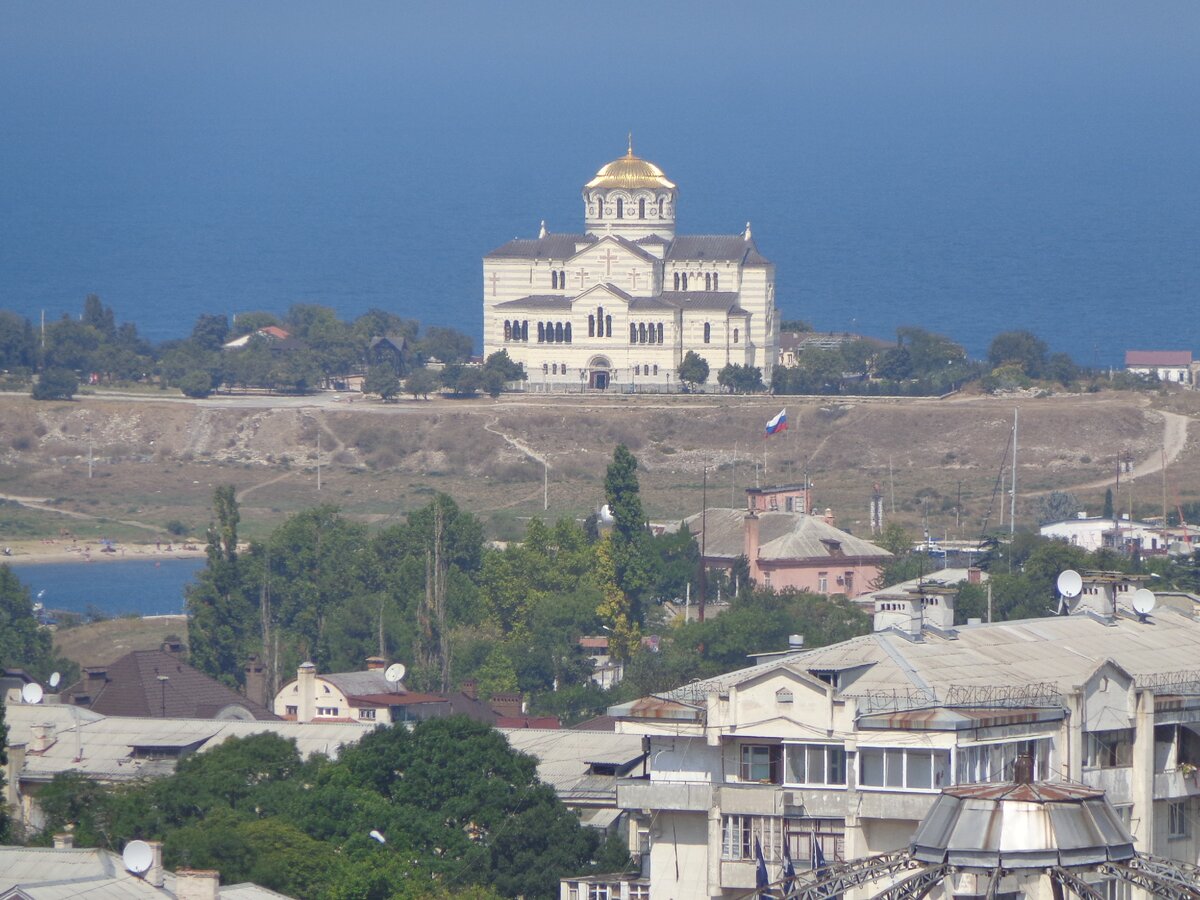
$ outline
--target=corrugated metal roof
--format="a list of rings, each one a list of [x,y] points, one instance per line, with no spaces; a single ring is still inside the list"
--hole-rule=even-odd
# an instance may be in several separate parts
[[[1125,356],[1125,366],[1174,367],[1182,367],[1189,366],[1192,361],[1192,351],[1147,351],[1127,350]]]
[[[736,235],[680,235],[675,238],[666,254],[666,259],[672,261],[706,261],[713,260],[737,262],[745,261],[752,252],[757,265],[767,262],[758,252],[753,240],[747,240],[743,233]]]
[[[521,309],[545,311],[560,311],[567,312],[571,310],[572,302],[570,298],[558,295],[531,295],[497,304],[494,308],[498,310],[509,309]]]
[[[830,525],[822,517],[788,512],[759,512],[759,560],[772,561],[857,557],[890,558],[891,554],[882,548]],[[707,528],[705,556],[732,559],[743,554],[746,509],[710,508],[706,514],[699,513],[684,519],[684,523],[697,537]]]
[[[516,258],[565,260],[575,255],[577,245],[581,243],[592,243],[597,240],[595,236],[583,234],[566,234],[548,233],[544,238],[532,239],[514,239],[487,253],[485,258]]]

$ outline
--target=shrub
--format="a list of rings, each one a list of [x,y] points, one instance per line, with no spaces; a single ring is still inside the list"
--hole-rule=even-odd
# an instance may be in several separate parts
[[[186,397],[201,399],[207,397],[213,392],[213,379],[207,371],[201,370],[194,370],[184,375],[179,382],[179,388]]]
[[[79,388],[78,381],[74,373],[66,369],[58,368],[49,368],[43,372],[31,392],[32,398],[38,400],[70,400]]]

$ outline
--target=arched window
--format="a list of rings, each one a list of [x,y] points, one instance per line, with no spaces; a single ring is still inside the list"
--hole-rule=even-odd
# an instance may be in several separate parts
[[[719,273],[714,272],[712,276],[712,291],[719,291]]]
[[[658,374],[658,366],[656,363],[653,367],[653,375],[657,376]]]
[[[712,282],[711,273],[705,273],[705,291],[712,291]]]
[[[623,219],[623,199],[619,197],[616,200],[616,219]]]
[[[710,343],[711,335],[711,327],[709,322],[705,322],[703,329],[703,343]]]
[[[549,372],[549,364],[545,363],[543,365],[543,374],[548,374]]]
[[[686,272],[682,274],[682,278],[681,282],[683,291],[688,291],[688,275]]]
[[[588,319],[588,337],[595,337],[595,324],[596,320],[594,314],[589,314]]]
[[[504,338],[506,342],[512,339],[512,331],[511,324],[509,320],[505,320],[504,325]]]
[[[603,198],[599,193],[596,197],[596,214],[597,218],[603,218],[604,210]]]
[[[538,343],[542,343],[545,342],[545,331],[543,322],[538,322]]]
[[[664,215],[664,208],[665,198],[662,196],[658,196],[658,215],[661,219]]]
[[[641,373],[641,367],[642,366],[639,365],[635,366],[635,375],[640,375]]]
[[[598,306],[596,315],[598,330],[598,337],[604,337],[604,315],[603,306]]]
[[[605,330],[607,338],[612,336],[612,319],[611,315],[605,316]]]
[[[660,345],[664,343],[664,325],[660,322],[657,327],[657,341]]]
[[[734,327],[733,332],[733,343],[736,344],[739,342],[739,329]]]
[[[643,344],[647,342],[647,332],[645,323],[641,323],[639,326],[639,342]]]
[[[558,270],[552,270],[552,289],[557,290],[558,288]]]
[[[556,363],[552,365],[552,374],[557,375],[558,373],[558,364]]]
[[[646,218],[646,202],[644,198],[639,198],[638,205],[639,211],[638,216],[641,220]]]
[[[565,270],[559,270],[559,284],[561,289],[566,289],[566,277]]]
[[[564,340],[567,344],[572,342],[571,323],[567,322],[564,326]]]
[[[635,323],[630,323],[630,343],[633,344],[637,342],[637,327]]]
[[[563,327],[562,323],[556,323],[555,328],[555,342],[559,343],[563,342],[564,336]]]
[[[549,343],[554,342],[555,338],[554,333],[554,324],[551,322],[545,322],[546,334],[546,342]]]
[[[680,290],[680,275],[677,271],[674,274],[674,288],[676,291]]]
[[[521,329],[521,341],[528,341],[529,337],[528,332],[528,321],[523,319]]]

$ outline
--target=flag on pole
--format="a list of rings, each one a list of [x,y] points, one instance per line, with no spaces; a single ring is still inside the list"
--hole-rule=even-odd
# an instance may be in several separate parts
[[[790,852],[790,843],[785,834],[783,845],[783,861],[782,872],[784,883],[784,891],[783,896],[786,898],[791,897],[795,884],[796,874],[792,858]]]
[[[773,435],[777,433],[787,431],[787,427],[786,407],[767,423],[765,427],[765,436]]]
[[[819,875],[823,875],[828,868],[827,863],[820,840],[815,834],[814,837],[813,869]]]
[[[755,841],[756,875],[756,888],[761,890],[768,887],[770,883],[766,865],[761,846],[760,839],[756,836]],[[766,893],[759,896],[769,896]]]

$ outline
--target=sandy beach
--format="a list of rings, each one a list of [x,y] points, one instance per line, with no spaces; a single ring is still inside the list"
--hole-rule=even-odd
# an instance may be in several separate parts
[[[0,548],[6,552],[0,558],[0,563],[28,564],[95,563],[136,559],[153,559],[157,560],[199,558],[205,557],[205,544],[175,542],[143,543],[111,543],[112,552],[106,552],[104,544],[97,542],[72,542],[68,539],[46,540],[0,542]]]

